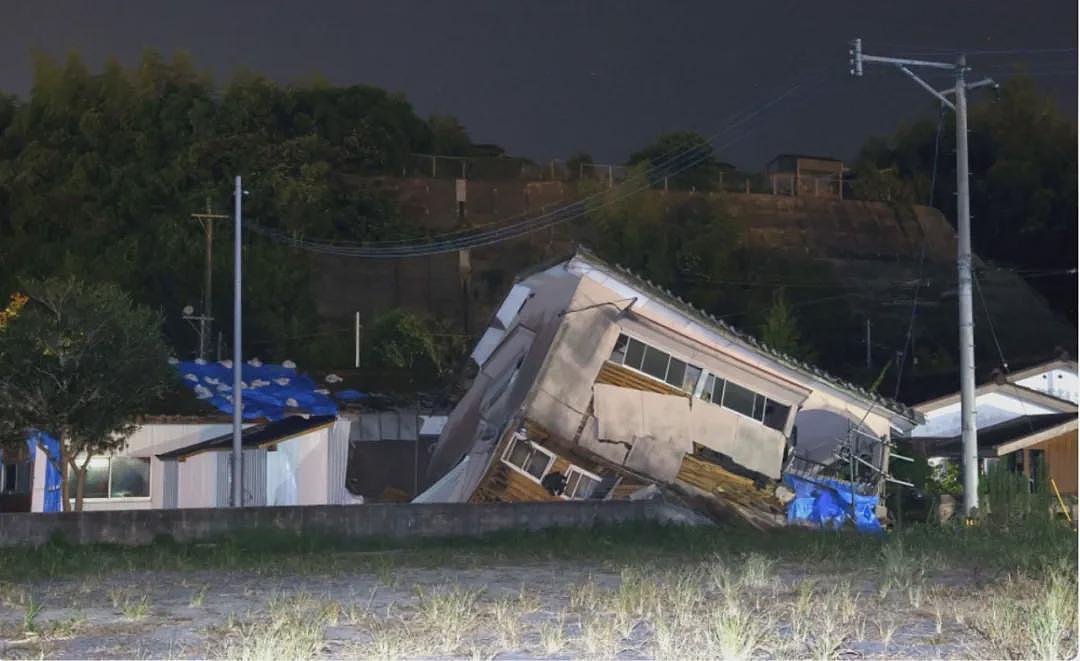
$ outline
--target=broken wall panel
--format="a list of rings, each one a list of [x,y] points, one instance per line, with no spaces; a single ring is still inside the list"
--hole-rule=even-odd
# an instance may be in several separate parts
[[[684,395],[668,395],[602,384],[594,386],[594,409],[598,424],[598,439],[628,442],[633,446],[623,462],[628,468],[662,481],[672,481],[678,472],[682,456],[693,449],[689,421],[689,398]]]
[[[748,469],[776,479],[780,478],[780,471],[786,440],[783,434],[726,408],[699,400],[695,400],[689,414],[694,441],[710,449],[725,455]]]

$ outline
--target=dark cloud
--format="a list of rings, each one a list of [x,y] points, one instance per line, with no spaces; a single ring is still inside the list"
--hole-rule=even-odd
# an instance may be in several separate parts
[[[878,2],[585,2],[367,2],[347,1],[173,2],[65,1],[5,2],[0,30],[0,88],[26,95],[30,85],[30,53],[35,49],[58,55],[76,49],[94,67],[111,55],[133,63],[143,49],[186,50],[221,77],[243,66],[285,81],[319,73],[336,83],[369,83],[406,93],[420,113],[443,112],[458,115],[478,141],[499,142],[513,152],[543,160],[587,148],[599,160],[619,160],[659,132],[679,127],[714,133],[730,114],[768,99],[793,82],[821,73],[828,77],[759,115],[736,134],[739,140],[721,151],[722,158],[754,169],[781,150],[851,156],[867,134],[890,131],[898,121],[932,111],[933,101],[896,72],[876,68],[860,81],[846,78],[846,41],[861,34],[869,51],[890,52],[927,48],[1014,49],[1076,47],[1077,2],[1018,3],[1014,0]],[[976,55],[971,62],[1001,76],[1015,62],[1026,62],[1069,111],[1076,110],[1076,53],[1029,55]]]

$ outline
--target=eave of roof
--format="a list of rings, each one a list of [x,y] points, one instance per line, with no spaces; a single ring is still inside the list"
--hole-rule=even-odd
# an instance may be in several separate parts
[[[1005,421],[979,430],[977,438],[979,449],[993,449],[995,454],[1002,454],[1001,448],[1023,443],[1027,439],[1032,439],[1032,443],[1041,442],[1046,432],[1057,432],[1076,427],[1077,418],[1075,414],[1064,413],[1024,416]],[[962,435],[955,435],[946,437],[928,437],[913,439],[914,443],[930,456],[936,456],[939,451],[943,455],[959,454],[962,446]]]
[[[1013,372],[1007,374],[1006,379],[1011,382],[1056,369],[1061,369],[1076,372],[1078,371],[1078,366],[1076,362],[1061,358],[1058,358],[1041,363]]]
[[[259,448],[277,444],[298,436],[330,426],[336,420],[336,416],[313,416],[306,418],[299,416],[291,416],[278,421],[252,426],[242,431],[241,443],[243,448]],[[212,451],[223,451],[231,449],[232,434],[228,433],[161,454],[155,455],[160,459],[176,459],[182,461],[200,453]]]
[[[997,392],[1018,397],[1034,404],[1039,404],[1049,408],[1065,412],[1077,410],[1077,406],[1071,402],[1037,390],[1009,382],[1004,383],[988,382],[978,386],[975,391],[976,396]],[[955,392],[947,395],[917,404],[914,408],[923,414],[954,404],[960,400],[960,394]]]
[[[625,280],[634,287],[644,290],[678,311],[699,321],[720,334],[740,343],[748,349],[783,365],[809,378],[844,392],[870,405],[876,405],[904,418],[910,422],[922,422],[922,413],[904,404],[869,391],[862,387],[832,375],[815,366],[772,348],[748,334],[741,331],[712,315],[698,308],[671,292],[619,265],[610,265],[585,248],[580,246],[572,259],[579,259],[591,265],[605,270]]]

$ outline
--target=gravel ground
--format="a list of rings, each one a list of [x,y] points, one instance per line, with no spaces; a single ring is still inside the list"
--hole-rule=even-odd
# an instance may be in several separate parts
[[[901,560],[837,572],[800,564],[772,562],[763,556],[712,557],[696,562],[625,564],[592,560],[577,562],[459,562],[446,567],[410,566],[390,553],[362,569],[317,568],[295,575],[276,568],[150,572],[134,571],[0,583],[0,658],[134,658],[465,657],[476,658],[835,657],[976,658],[1041,655],[1037,635],[995,633],[996,628],[1033,621],[1038,603],[1024,599],[1038,585],[1005,573],[981,577],[977,571],[946,567],[934,572]],[[1074,628],[1058,633],[1059,655],[1076,648]]]

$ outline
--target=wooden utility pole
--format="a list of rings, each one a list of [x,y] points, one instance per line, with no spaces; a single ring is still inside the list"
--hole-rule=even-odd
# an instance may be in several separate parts
[[[229,219],[229,215],[214,213],[208,197],[206,204],[206,213],[194,213],[190,215],[202,225],[205,235],[205,265],[203,303],[202,313],[198,316],[199,326],[199,357],[205,359],[211,342],[212,334],[212,270],[213,248],[213,221]]]

